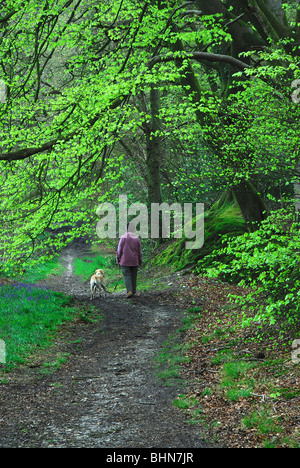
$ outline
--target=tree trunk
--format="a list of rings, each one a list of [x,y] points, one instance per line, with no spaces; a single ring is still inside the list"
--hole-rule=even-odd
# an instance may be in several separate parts
[[[162,155],[160,135],[161,125],[159,115],[160,102],[159,95],[159,91],[152,86],[150,93],[151,125],[147,125],[146,132],[147,162],[148,195],[149,204],[154,203],[161,203],[162,199],[161,194],[161,184],[160,167]]]
[[[238,185],[233,187],[232,189],[235,197],[238,203],[244,218],[247,227],[249,232],[253,232],[258,229],[260,224],[267,216],[267,208],[263,200],[256,190],[252,183],[248,181],[243,181]]]

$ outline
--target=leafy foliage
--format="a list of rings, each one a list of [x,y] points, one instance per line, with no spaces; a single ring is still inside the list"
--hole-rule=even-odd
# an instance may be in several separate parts
[[[230,191],[248,230],[255,231],[271,210],[285,207],[299,189],[299,136],[298,127],[300,107],[291,97],[293,81],[299,79],[299,5],[294,0],[285,5],[280,2],[225,2],[142,1],[138,4],[131,0],[99,2],[83,0],[19,1],[1,2],[0,41],[1,80],[6,84],[6,101],[0,105],[0,155],[2,235],[0,241],[1,271],[21,270],[51,257],[72,239],[87,234],[94,237],[97,205],[104,200],[114,202],[120,193],[127,193],[132,201],[204,202],[209,210],[225,190]],[[297,265],[295,260],[285,277],[284,269],[288,256],[298,250],[296,224],[287,240],[278,233],[276,239],[267,237],[267,231],[273,229],[271,217],[258,231],[232,242],[222,253],[234,259],[232,270],[227,275],[243,278],[269,296],[266,300],[267,312],[258,315],[273,318],[296,302]],[[210,218],[212,238],[226,228],[219,219],[217,227]],[[180,257],[179,264],[187,263],[181,247],[172,252]],[[274,285],[277,274],[281,280]]]
[[[291,223],[290,211],[279,210],[270,215],[267,220],[263,221],[259,229],[253,233],[247,233],[235,239],[231,239],[227,246],[222,250],[212,254],[210,267],[207,272],[210,277],[218,276],[224,280],[237,282],[241,285],[251,289],[247,296],[230,296],[236,303],[256,312],[251,318],[245,318],[243,322],[245,326],[251,322],[268,322],[273,325],[277,320],[283,320],[290,324],[299,319],[300,305],[299,296],[300,278],[299,259],[299,223]],[[226,259],[226,263],[218,262],[219,255]]]

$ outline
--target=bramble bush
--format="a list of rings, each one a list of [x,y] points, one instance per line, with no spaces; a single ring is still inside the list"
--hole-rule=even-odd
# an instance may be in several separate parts
[[[226,247],[211,254],[210,259],[210,267],[205,270],[209,277],[218,277],[224,281],[237,283],[248,288],[248,293],[242,296],[230,295],[230,299],[243,308],[254,312],[250,318],[244,314],[243,326],[245,326],[253,322],[268,323],[272,325],[281,319],[292,325],[299,318],[300,304],[300,267],[299,263],[300,243],[299,231],[300,223],[293,222],[293,214],[287,210],[282,209],[273,213],[263,222],[258,230],[252,233],[248,233],[233,239],[226,239]]]

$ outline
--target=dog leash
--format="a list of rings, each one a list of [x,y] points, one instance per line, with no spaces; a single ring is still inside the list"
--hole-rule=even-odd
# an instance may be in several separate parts
[[[113,291],[115,291],[117,287],[119,280],[118,278],[115,283],[115,285]],[[118,266],[118,274],[121,275],[121,267],[119,263]]]

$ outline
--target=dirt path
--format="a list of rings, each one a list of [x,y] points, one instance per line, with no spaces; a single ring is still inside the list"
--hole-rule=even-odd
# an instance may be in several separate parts
[[[67,448],[79,447],[92,448],[201,448],[210,446],[202,440],[201,427],[187,424],[183,413],[172,406],[172,399],[180,393],[179,389],[165,386],[157,380],[153,358],[159,351],[163,343],[180,324],[183,313],[170,306],[162,305],[150,294],[142,294],[130,301],[117,294],[111,294],[104,300],[95,300],[95,306],[104,312],[104,321],[99,324],[76,324],[68,327],[58,345],[60,352],[71,353],[67,363],[58,371],[51,375],[41,376],[35,368],[25,375],[23,370],[13,381],[2,387],[0,405],[0,447]],[[73,261],[78,252],[69,248],[62,257],[66,270],[64,277],[50,281],[49,287],[74,295],[81,301],[89,300],[87,287],[73,276]]]

